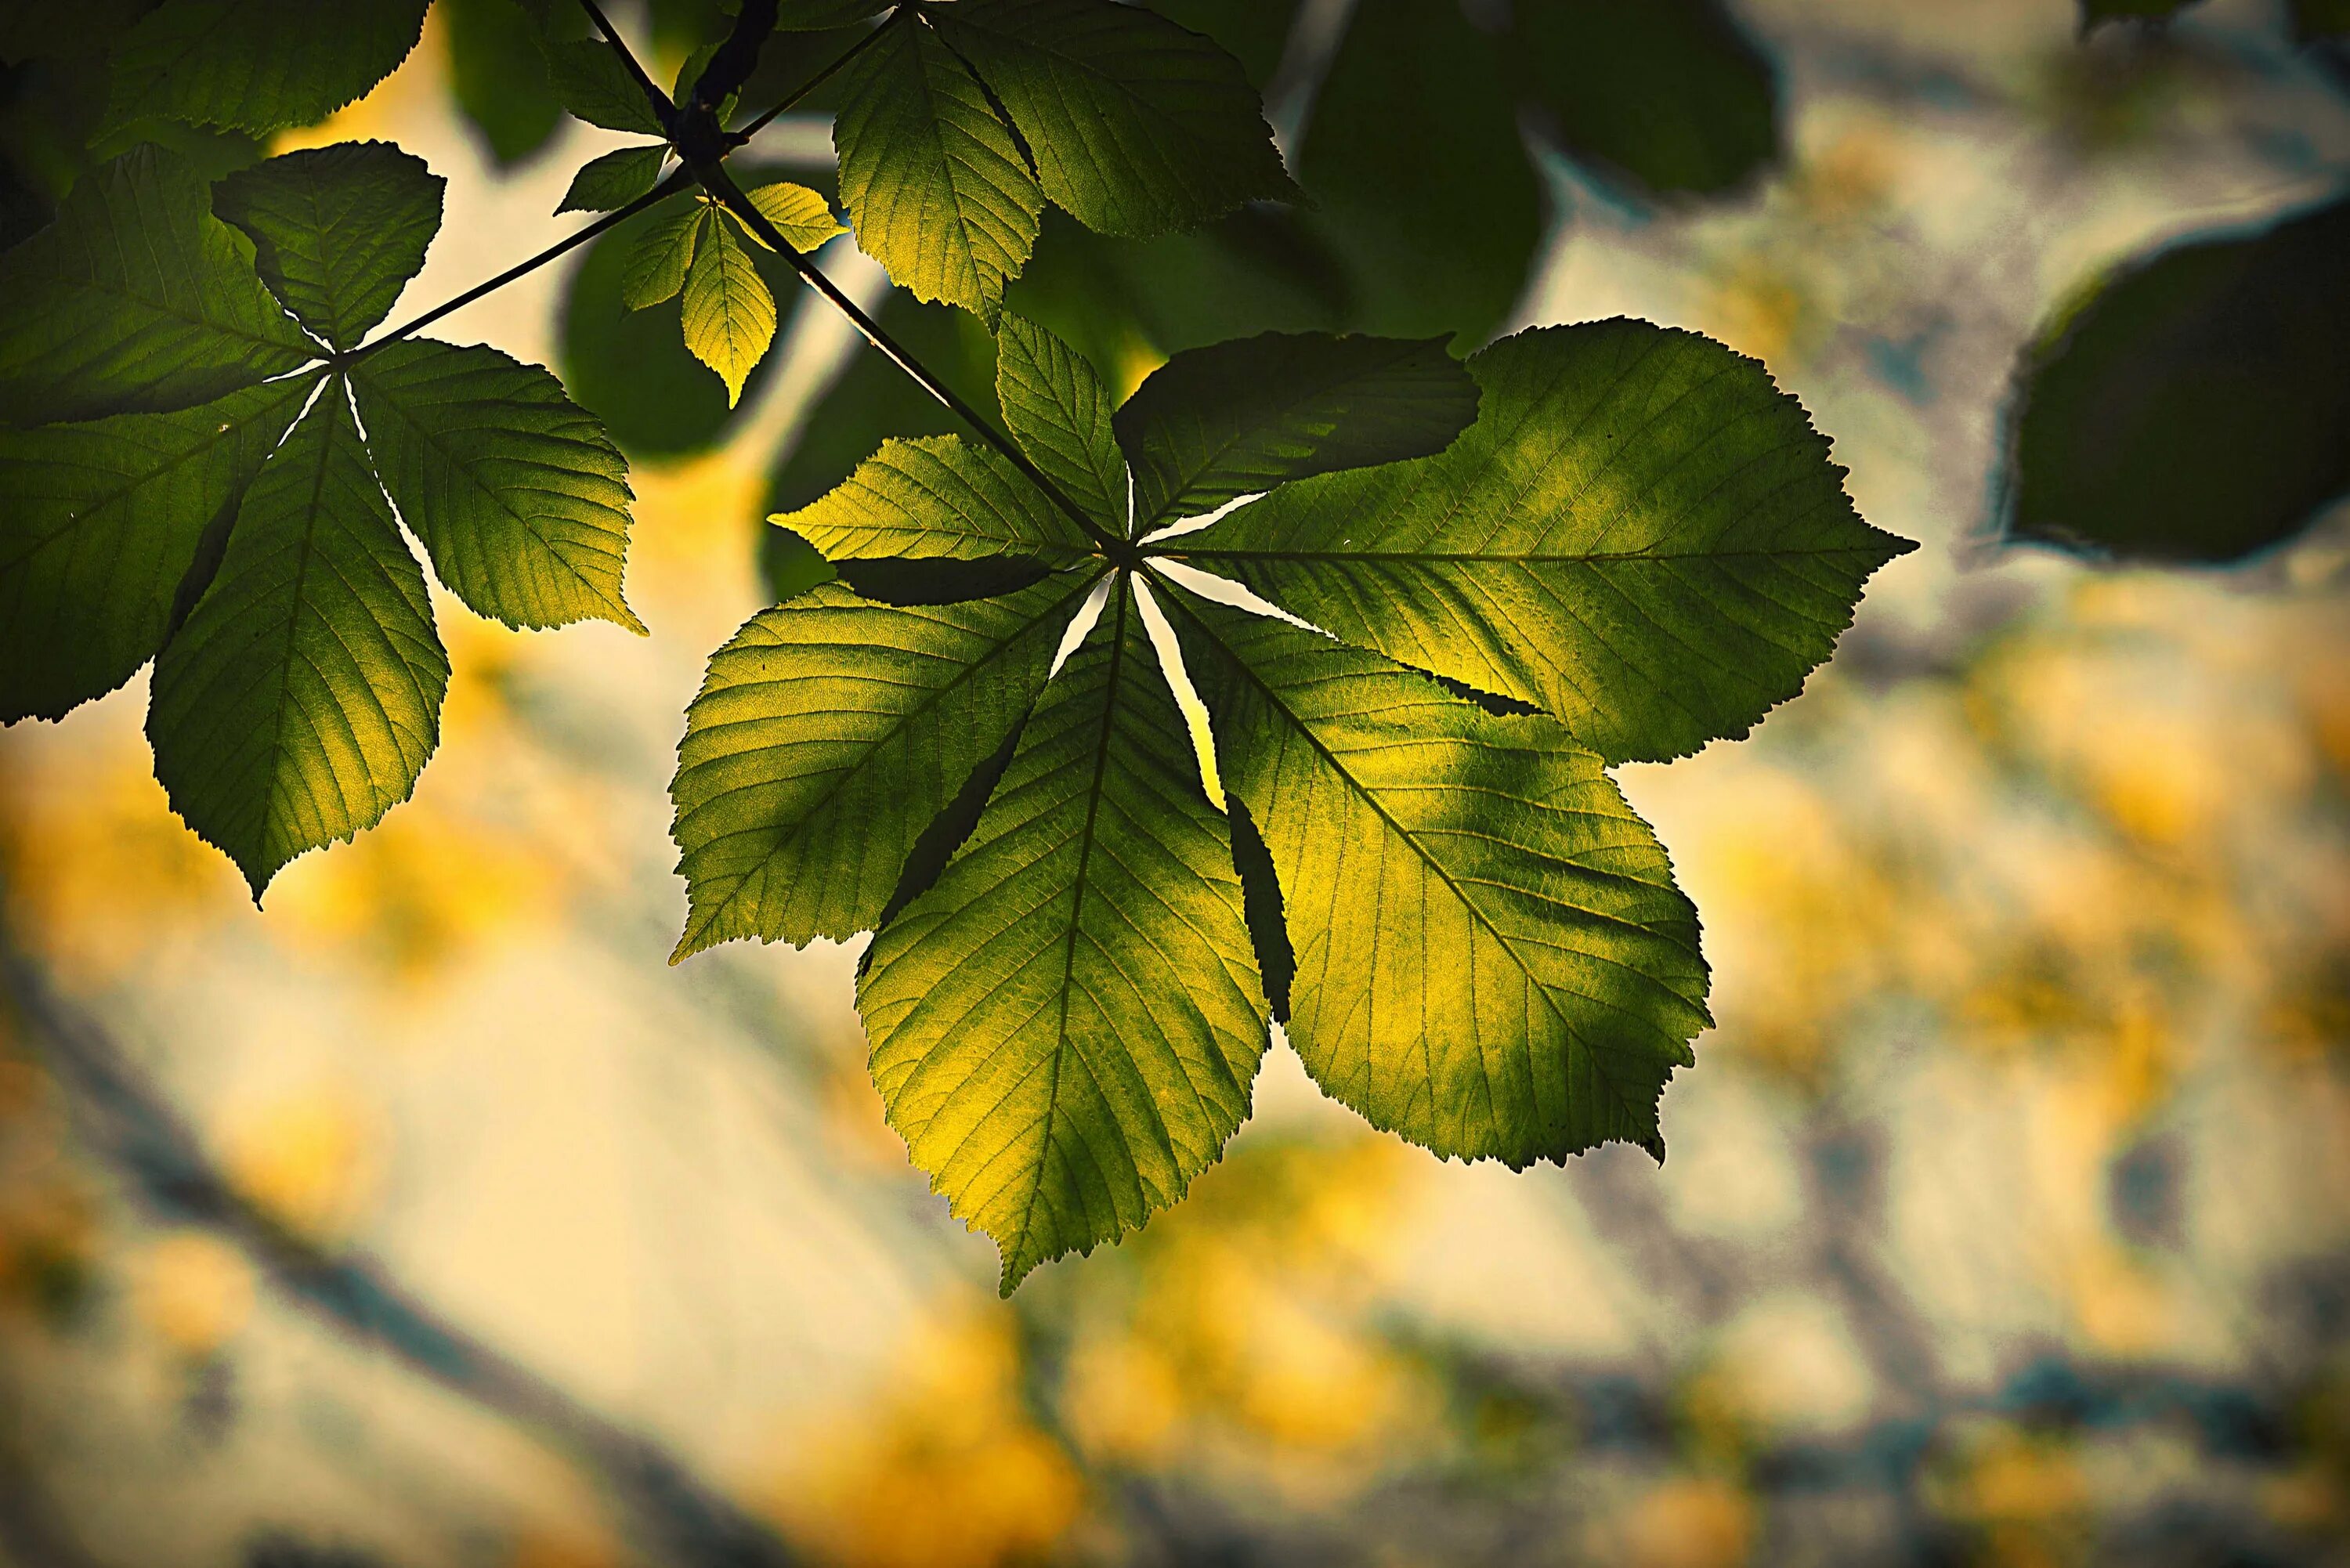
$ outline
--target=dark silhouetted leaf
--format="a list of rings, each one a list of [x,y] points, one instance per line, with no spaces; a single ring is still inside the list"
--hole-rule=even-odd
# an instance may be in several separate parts
[[[2324,504],[2350,490],[2350,201],[2338,202],[2283,221],[2262,234],[2188,243],[2123,269],[2074,307],[2024,357],[2008,481],[2010,536],[2126,558],[2189,563],[2230,563],[2296,535]]]

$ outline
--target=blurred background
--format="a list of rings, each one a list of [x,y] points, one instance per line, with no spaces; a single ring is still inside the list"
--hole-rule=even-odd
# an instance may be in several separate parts
[[[1925,545],[1877,577],[1835,660],[1745,742],[1622,774],[1704,915],[1718,1023],[1665,1098],[1669,1163],[1621,1147],[1523,1174],[1437,1161],[1324,1100],[1276,1044],[1249,1125],[1183,1204],[1119,1246],[1049,1266],[999,1302],[992,1246],[952,1221],[884,1124],[850,1000],[857,948],[729,949],[665,965],[683,910],[664,791],[703,659],[750,612],[824,569],[761,519],[826,489],[887,433],[947,428],[828,315],[797,307],[740,410],[680,347],[675,311],[619,312],[625,231],[452,318],[442,332],[556,366],[636,458],[630,599],[651,629],[515,634],[441,606],[455,669],[438,757],[380,830],[288,867],[257,913],[233,868],[170,815],[140,732],[145,679],[67,719],[0,733],[0,1561],[33,1568],[1128,1564],[2310,1564],[2350,1563],[2350,516],[2345,506],[2350,269],[2333,208],[2350,181],[2350,71],[2324,4],[2221,0],[2086,31],[2069,0],[1187,1],[1159,7],[1222,38],[1260,82],[1312,212],[1245,212],[1208,234],[1139,245],[1050,225],[1013,306],[1062,328],[1128,389],[1171,350],[1275,326],[1459,332],[1461,348],[1521,325],[1631,314],[1707,331],[1764,360],[1831,435],[1864,515]],[[393,137],[450,177],[449,218],[401,314],[446,297],[577,225],[550,213],[580,161],[622,140],[560,117],[503,0],[441,0],[408,64],[336,119],[275,145]],[[845,238],[821,263],[983,398],[989,345],[972,322],[896,298]],[[618,5],[615,16],[672,70],[713,26],[712,5]],[[745,157],[827,184],[821,100],[767,129]],[[838,43],[795,34],[769,49],[767,91],[802,79]],[[6,67],[15,136],[53,64]],[[2272,375],[2221,324],[2258,319],[2264,349],[2317,369]],[[39,182],[16,182],[9,221],[38,222]]]

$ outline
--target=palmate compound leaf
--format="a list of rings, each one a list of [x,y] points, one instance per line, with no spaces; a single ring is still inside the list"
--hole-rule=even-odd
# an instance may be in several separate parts
[[[187,824],[235,861],[257,897],[277,869],[304,850],[356,835],[407,797],[437,741],[439,711],[450,674],[421,574],[385,502],[339,382],[332,382],[266,462],[244,498],[217,577],[158,659],[148,726],[159,779]]]
[[[1205,798],[1190,733],[1140,625],[1130,583],[1115,587],[1098,624],[1039,701],[974,831],[942,875],[878,934],[858,991],[871,1044],[871,1068],[891,1123],[957,1214],[998,1239],[1005,1293],[1039,1262],[1115,1238],[1178,1199],[1246,1117],[1252,1084],[1267,1042],[1265,1013],[1224,818]]]
[[[1469,361],[1483,394],[1478,422],[1439,456],[1289,485],[1166,547],[1169,556],[1232,576],[1336,637],[1473,688],[1542,707],[1609,763],[1681,756],[1715,738],[1742,735],[1829,655],[1869,575],[1911,545],[1860,521],[1801,404],[1775,389],[1762,366],[1699,335],[1624,319],[1522,332]]]
[[[119,686],[157,652],[166,636],[179,587],[195,562],[203,538],[235,503],[316,385],[316,377],[296,377],[242,389],[193,409],[29,430],[0,431],[0,723],[32,716],[52,719]]]
[[[420,269],[441,223],[445,180],[430,172],[423,161],[388,143],[365,141],[294,151],[238,171],[213,187],[213,211],[252,240],[256,269],[266,286],[297,319],[337,350],[350,348],[386,317],[408,282]]]
[[[1434,1150],[1523,1165],[1622,1137],[1660,1153],[1658,1097],[1706,1019],[1697,923],[1659,846],[1606,776],[1607,759],[1554,716],[1496,716],[1430,676],[1446,649],[1414,647],[1403,661],[1195,597],[1186,548],[1284,497],[1326,492],[1347,475],[1297,481],[1203,533],[1145,540],[1139,569],[1115,566],[1006,462],[945,441],[889,443],[840,489],[781,521],[818,547],[845,576],[770,610],[719,658],[688,733],[678,833],[696,911],[681,952],[738,930],[799,940],[878,923],[859,994],[890,1119],[958,1212],[998,1239],[1007,1290],[1038,1261],[1117,1236],[1178,1195],[1239,1121],[1272,991],[1303,1058],[1333,1095]],[[903,805],[873,793],[889,855],[911,843],[894,891],[875,909],[886,868],[855,862],[862,908],[834,901],[821,867],[851,863],[827,835],[801,826],[825,785],[903,729],[870,715],[942,690],[952,671],[898,672],[909,645],[938,654],[1012,607],[1051,603],[1050,615],[1019,621],[1032,659],[1086,587],[1101,619],[1019,722],[1029,671],[993,688],[985,717]],[[1535,486],[1557,463],[1585,490],[1599,460],[1577,462],[1575,426],[1518,383],[1569,383],[1590,369],[1586,338],[1533,332],[1482,366],[1475,423],[1446,450],[1354,475],[1411,480],[1386,503],[1401,507],[1464,451],[1494,488]],[[1098,422],[1042,329],[1009,324],[1002,355],[1058,369],[1006,371],[1006,410],[1039,465],[1088,451]],[[1806,623],[1801,607],[1773,625],[1745,598],[1692,596],[1669,605],[1691,647]],[[1735,418],[1668,452],[1684,466],[1772,461]],[[928,566],[943,603],[894,609],[858,597],[875,571]],[[1198,423],[1231,393],[1226,378],[1177,376],[1160,392],[1167,417]],[[1773,489],[1749,493],[1760,572],[1811,545],[1779,537]],[[1371,456],[1334,429],[1283,450],[1281,472]],[[1595,692],[1591,712],[1638,727],[1654,695],[1635,681]],[[1471,401],[1428,366],[1422,415],[1460,428]],[[1014,560],[1066,569],[1004,597],[987,597],[985,571]],[[1374,425],[1414,452],[1443,441],[1384,404]],[[1487,490],[1467,483],[1454,497],[1471,542],[1492,533]],[[1843,503],[1822,442],[1780,482],[1818,482]],[[1136,684],[1128,671],[1180,642],[1187,671]],[[1167,636],[1139,636],[1153,601],[1137,572],[1166,596]],[[1154,449],[1151,419],[1112,421],[1130,451]],[[1193,685],[1204,701],[1205,737],[1168,692]],[[1635,413],[1688,393],[1652,384]],[[1758,373],[1717,348],[1714,374]],[[1377,535],[1383,516],[1358,509],[1355,527]],[[1898,542],[1864,535],[1879,560]],[[1510,561],[1464,573],[1505,577]]]
[[[315,356],[315,348],[262,286],[236,234],[212,215],[208,183],[186,161],[150,144],[78,182],[51,226],[0,256],[0,423],[30,424],[88,419],[121,412],[184,408],[295,369]]]
[[[110,52],[112,77],[109,118],[113,126],[153,115],[257,132],[316,122],[357,99],[392,71],[419,40],[429,0],[166,0],[141,19]]]
[[[338,371],[269,296],[251,256],[266,254],[271,285],[319,331],[347,340],[390,309],[438,220],[438,182],[401,155],[348,146],[270,161],[231,186],[223,204],[255,232],[256,252],[209,213],[203,181],[147,149],[85,179],[57,228],[12,251],[0,266],[27,286],[0,299],[0,364],[10,396],[26,388],[81,421],[0,433],[0,719],[54,715],[113,688],[160,649],[149,726],[161,779],[189,825],[235,858],[256,891],[292,856],[369,826],[408,793],[433,742],[446,672],[419,568],[384,497],[388,487],[452,588],[484,613],[531,626],[598,616],[635,626],[619,590],[628,492],[623,463],[597,423],[567,402],[551,376],[492,351],[416,340],[368,348]],[[353,389],[369,412],[364,438],[351,410]],[[80,334],[45,332],[45,312]]]

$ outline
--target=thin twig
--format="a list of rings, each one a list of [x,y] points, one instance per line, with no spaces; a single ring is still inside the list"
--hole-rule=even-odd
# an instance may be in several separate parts
[[[889,24],[886,17],[882,24],[872,28],[847,49],[780,101],[737,130],[730,134],[730,139],[738,144],[746,141],[775,119],[799,103],[809,94],[846,67],[884,33]]]
[[[713,163],[697,171],[705,191],[717,199],[762,240],[785,258],[802,278],[842,313],[871,344],[1009,462],[1088,535],[1112,562],[1131,566],[1138,556],[1132,544],[1105,530],[1029,459],[1017,444],[928,369],[785,239],[746,197],[722,165]]]
[[[533,257],[371,340],[340,358],[339,363],[344,369],[382,348],[428,326],[549,263],[657,202],[696,183],[692,172],[681,167],[652,191],[601,218]]]

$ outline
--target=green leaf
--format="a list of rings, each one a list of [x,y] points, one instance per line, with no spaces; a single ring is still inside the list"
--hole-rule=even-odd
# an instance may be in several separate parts
[[[2008,535],[2096,555],[2175,563],[2232,563],[2293,536],[2350,488],[2350,200],[2291,215],[2262,233],[2198,240],[2128,264],[2064,313],[2019,366],[2008,477]]]
[[[706,225],[716,222],[707,202],[697,201],[682,212],[664,218],[644,231],[629,254],[619,283],[620,301],[631,310],[642,309],[671,298],[681,291],[695,255],[697,243]]]
[[[1211,41],[1143,8],[1099,0],[963,0],[924,13],[943,39],[979,73],[1022,133],[1045,194],[1095,231],[1145,237],[1202,224],[1253,199],[1292,200],[1297,195],[1275,149],[1254,90],[1239,64]]]
[[[985,90],[914,9],[907,7],[884,25],[884,34],[841,74],[843,99],[834,127],[842,195],[862,249],[921,300],[954,304],[993,322],[1006,281],[1017,275],[1033,248],[1045,198],[1009,130],[995,117]]]
[[[408,796],[438,737],[438,719],[450,667],[435,631],[423,576],[385,504],[339,382],[333,382],[266,462],[244,497],[218,576],[157,661],[148,727],[160,778],[174,808],[198,834],[227,853],[244,873],[256,898],[278,868],[303,851],[353,836]]]
[[[1520,130],[1516,95],[1507,88],[1496,41],[1474,29],[1456,0],[1382,0],[1357,7],[1315,103],[1295,158],[1299,179],[1315,204],[1307,220],[1345,257],[1354,284],[1356,328],[1402,337],[1457,333],[1465,347],[1476,347],[1507,318],[1523,288],[1544,226],[1543,193]]]
[[[1116,429],[1134,472],[1137,533],[1180,517],[1203,514],[1242,495],[1271,489],[1284,481],[1435,453],[1443,450],[1477,415],[1477,385],[1439,338],[1412,341],[1372,337],[1270,333],[1180,353],[1152,374],[1117,413]]]
[[[1687,1043],[1709,1023],[1696,913],[1673,884],[1665,852],[1604,773],[1602,763],[1545,718],[1495,719],[1387,659],[1274,621],[1176,594],[1170,608],[1189,669],[1213,714],[1218,767],[1226,788],[1245,803],[1277,873],[1296,966],[1286,1036],[1318,1085],[1374,1123],[1448,1157],[1498,1158],[1516,1168],[1623,1138],[1663,1157],[1657,1106],[1673,1069],[1694,1062]]]
[[[562,105],[576,118],[605,129],[666,138],[668,133],[644,90],[610,47],[601,39],[541,37],[541,47],[552,88]]]
[[[688,350],[719,374],[727,385],[730,408],[739,402],[743,383],[773,342],[777,320],[774,297],[754,265],[751,254],[735,235],[732,220],[711,216],[683,283],[683,333]]]
[[[1008,312],[1002,318],[998,334],[997,391],[1007,426],[1031,461],[1095,520],[1114,535],[1126,533],[1128,508],[1127,467],[1111,426],[1112,399],[1089,361],[1044,327]]]
[[[1440,456],[1291,484],[1166,547],[1168,555],[1234,573],[1247,585],[1337,637],[1466,685],[1541,706],[1608,762],[1667,759],[1745,731],[1829,655],[1870,573],[1911,545],[1863,524],[1841,489],[1841,472],[1797,400],[1777,390],[1761,365],[1697,335],[1621,319],[1523,332],[1473,358],[1469,368],[1483,389],[1478,421]]]
[[[1058,641],[1090,580],[1069,576],[1002,597],[939,607],[900,608],[867,602],[841,585],[823,584],[755,617],[712,657],[702,691],[690,708],[671,796],[690,912],[672,961],[720,942],[747,937],[802,944],[817,938],[845,939],[879,922],[918,839],[980,765],[1017,729],[1045,681]]]
[[[167,0],[136,25],[113,50],[109,123],[116,127],[150,114],[263,133],[281,127],[314,124],[360,97],[399,66],[419,40],[427,0]]]
[[[302,377],[245,389],[194,409],[22,431],[0,430],[0,723],[33,715],[52,719],[120,685],[162,645],[178,589],[215,518],[234,506],[263,460],[291,422],[317,379]]]
[[[879,932],[858,990],[872,1046],[871,1069],[891,1123],[957,1215],[998,1241],[1006,1294],[1035,1264],[1117,1238],[1178,1199],[1243,1122],[1268,1035],[1225,818],[1204,798],[1190,734],[1139,627],[1130,588],[1118,588],[1097,628],[1043,697],[974,832],[938,880]]]
[[[1509,56],[1552,119],[1565,149],[1574,157],[1632,180],[1648,192],[1715,194],[1739,186],[1778,155],[1775,91],[1769,63],[1718,0],[1601,0],[1596,4],[1525,5],[1513,8]]]
[[[442,220],[445,180],[430,172],[423,161],[387,142],[342,143],[285,154],[231,174],[213,189],[213,212],[253,241],[257,270],[265,283],[298,319],[338,350],[354,347],[388,315],[407,283],[420,269]]]
[[[36,423],[79,420],[109,413],[182,409],[299,367],[317,352],[255,276],[242,239],[211,214],[209,186],[186,162],[154,147],[141,147],[74,185],[52,226],[0,257],[0,422]]]
[[[458,109],[485,142],[497,166],[507,169],[531,158],[549,142],[562,121],[563,109],[553,91],[532,24],[513,0],[440,0],[449,61],[449,86]]]
[[[769,519],[803,537],[832,561],[886,557],[972,559],[1006,554],[1030,555],[1061,565],[1093,553],[1093,542],[1006,460],[990,449],[967,444],[952,435],[887,441],[838,486],[805,508]]]
[[[744,192],[751,204],[773,225],[794,249],[805,254],[814,251],[845,231],[820,193],[793,182],[777,182],[754,187]],[[744,234],[765,249],[767,244],[744,226]]]
[[[617,150],[591,160],[577,171],[557,211],[605,212],[616,210],[650,192],[658,183],[669,150],[666,143]]]
[[[423,543],[442,580],[476,612],[515,627],[546,628],[588,618],[607,619],[641,634],[645,628],[622,598],[622,577],[631,499],[625,462],[595,419],[570,401],[554,375],[491,348],[412,340],[396,343],[359,362],[351,375],[359,412],[385,488],[406,523]]]

